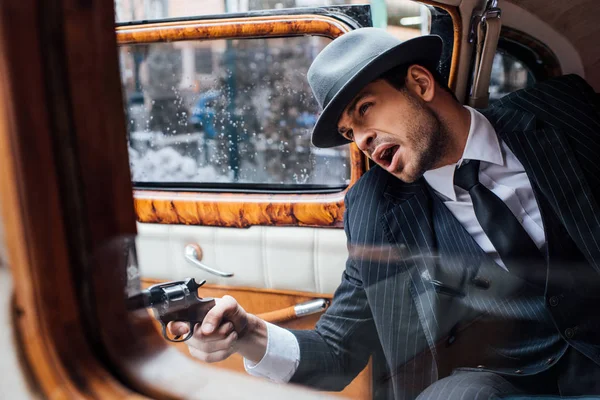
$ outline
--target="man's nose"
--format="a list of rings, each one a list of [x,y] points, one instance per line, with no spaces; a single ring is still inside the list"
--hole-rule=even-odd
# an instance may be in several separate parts
[[[368,131],[358,131],[354,133],[355,142],[361,151],[367,152],[371,146],[376,136],[375,131],[366,130]]]

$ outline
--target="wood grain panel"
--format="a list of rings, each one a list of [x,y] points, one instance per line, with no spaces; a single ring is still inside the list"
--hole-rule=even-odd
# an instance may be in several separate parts
[[[323,195],[287,195],[223,194],[188,193],[183,192],[135,191],[135,205],[138,221],[149,223],[201,225],[244,228],[254,225],[289,226],[328,226],[338,227],[342,226],[343,209],[343,194]]]
[[[234,297],[245,310],[253,314],[262,314],[286,308],[312,299],[321,298],[331,299],[333,295],[315,294],[295,291],[232,287],[228,286],[206,284],[199,289],[199,296],[219,298],[227,294]],[[341,392],[332,394],[354,399],[372,399],[372,367],[370,363],[354,381]],[[321,314],[314,314],[308,316],[277,324],[279,326],[290,329],[313,329]],[[236,354],[225,360],[211,365],[226,369],[245,373],[243,365],[243,359],[240,355]],[[164,341],[169,345],[176,348],[198,363],[205,364],[191,356],[185,343],[175,343]],[[142,279],[142,287],[146,288],[157,283],[164,283],[164,281],[153,279]],[[155,327],[160,334],[162,328],[159,322],[154,320]]]
[[[291,15],[289,16],[273,16],[227,19],[192,21],[159,23],[118,27],[116,31],[118,44],[144,44],[162,42],[233,38],[247,38],[293,36],[297,36],[309,34],[324,36],[334,38],[349,30],[348,26],[333,18],[321,15]]]

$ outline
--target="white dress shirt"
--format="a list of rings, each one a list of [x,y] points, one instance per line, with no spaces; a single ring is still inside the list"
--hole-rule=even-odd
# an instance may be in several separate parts
[[[470,196],[467,191],[454,185],[454,174],[456,167],[461,165],[464,160],[480,160],[479,181],[505,203],[529,235],[541,250],[545,244],[545,235],[539,209],[529,180],[522,165],[507,146],[500,141],[491,123],[480,113],[471,107],[465,106],[469,110],[471,118],[468,137],[462,158],[454,165],[450,165],[426,172],[423,177],[444,202],[446,206],[482,249],[492,257],[502,268],[506,269],[496,250],[483,230],[476,217]],[[299,346],[296,338],[290,331],[268,323],[268,342],[266,354],[257,365],[244,359],[245,370],[252,375],[268,378],[277,382],[287,382],[293,375],[300,360]]]
[[[267,348],[265,354],[257,365],[244,358],[244,366],[247,372],[251,375],[266,378],[278,383],[285,383],[289,381],[296,370],[300,360],[300,355],[299,344],[295,336],[291,332],[276,325],[267,322]]]
[[[506,269],[496,250],[483,230],[476,217],[470,195],[466,190],[454,185],[454,174],[456,167],[461,165],[464,160],[480,160],[479,181],[505,203],[535,243],[541,249],[545,244],[545,235],[540,212],[529,180],[522,165],[505,143],[500,141],[491,123],[479,112],[471,107],[465,106],[469,110],[471,117],[471,123],[467,140],[463,155],[456,165],[449,165],[425,172],[424,177],[427,182],[444,201],[446,206],[482,249],[487,253],[501,266]]]

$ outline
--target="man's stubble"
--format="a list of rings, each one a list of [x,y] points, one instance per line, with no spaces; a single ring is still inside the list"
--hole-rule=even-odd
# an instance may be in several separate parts
[[[414,157],[415,173],[410,177],[403,179],[406,183],[411,183],[422,177],[425,172],[434,168],[444,156],[448,148],[449,138],[449,130],[444,120],[421,99],[413,95],[409,91],[404,92],[411,106],[411,115],[406,116],[408,136],[406,140],[410,145],[414,153]]]

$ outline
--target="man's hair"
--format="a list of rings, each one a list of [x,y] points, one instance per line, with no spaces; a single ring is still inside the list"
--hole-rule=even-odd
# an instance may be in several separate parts
[[[404,91],[405,89],[406,77],[409,67],[415,63],[410,64],[400,65],[391,69],[380,75],[378,79],[382,79],[399,91]],[[431,73],[435,81],[442,89],[448,93],[458,102],[458,100],[452,90],[448,86],[445,79],[441,75],[437,70],[432,70],[429,68],[422,66],[425,68]]]

